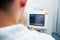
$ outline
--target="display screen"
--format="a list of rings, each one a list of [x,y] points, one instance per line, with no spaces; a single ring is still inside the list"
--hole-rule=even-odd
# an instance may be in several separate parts
[[[30,14],[29,17],[29,25],[38,26],[44,26],[45,24],[45,15],[43,14]]]

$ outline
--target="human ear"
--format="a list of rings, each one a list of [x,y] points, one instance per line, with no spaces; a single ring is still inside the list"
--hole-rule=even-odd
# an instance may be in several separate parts
[[[20,7],[25,7],[26,5],[27,0],[20,0]]]

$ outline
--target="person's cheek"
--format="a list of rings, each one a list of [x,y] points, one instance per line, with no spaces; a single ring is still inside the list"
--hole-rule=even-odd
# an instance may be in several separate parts
[[[26,5],[27,0],[21,0],[20,3],[20,9],[18,11],[18,19],[22,19],[21,18],[24,12],[24,9]]]

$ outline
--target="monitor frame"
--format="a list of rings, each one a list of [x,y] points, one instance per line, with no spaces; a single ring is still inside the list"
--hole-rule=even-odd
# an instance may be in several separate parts
[[[32,28],[32,27],[40,29],[46,29],[48,24],[48,14],[47,16],[46,11],[38,11],[34,12],[28,12],[27,17],[27,26]],[[29,17],[30,19],[29,15],[31,14],[44,14],[45,15],[45,19],[44,26],[34,26],[29,24]]]

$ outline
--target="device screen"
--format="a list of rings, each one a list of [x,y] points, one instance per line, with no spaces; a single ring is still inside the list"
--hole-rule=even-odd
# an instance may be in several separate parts
[[[29,17],[30,17],[29,20],[29,24],[35,26],[44,26],[45,24],[45,15],[43,14],[30,14]]]

